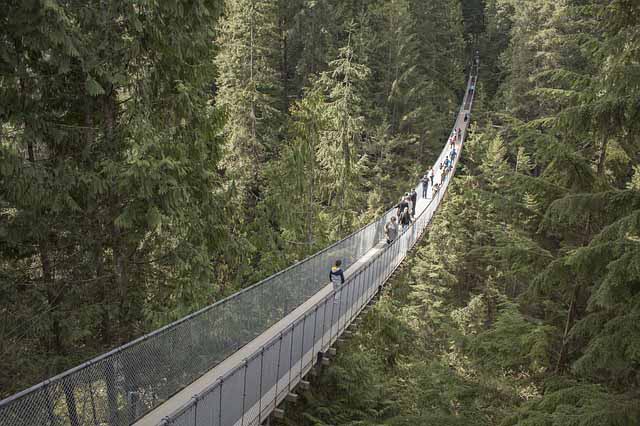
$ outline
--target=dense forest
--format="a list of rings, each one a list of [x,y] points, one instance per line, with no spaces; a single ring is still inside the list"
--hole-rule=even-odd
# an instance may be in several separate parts
[[[341,238],[390,207],[435,158],[447,136],[461,98],[472,52],[480,50],[480,75],[471,136],[462,154],[460,170],[432,227],[355,334],[298,405],[287,409],[289,425],[640,425],[640,107],[640,3],[630,0],[231,0],[128,1],[2,0],[0,4],[0,398],[11,394],[246,287]]]
[[[301,406],[290,406],[287,425],[558,425],[640,425],[640,185],[640,131],[640,3],[631,1],[569,0],[486,0],[478,7],[484,17],[479,40],[482,59],[472,135],[462,155],[462,166],[428,234],[352,338],[338,350],[337,360],[323,372]]]
[[[465,49],[461,11],[457,1],[295,0],[66,1],[4,1],[0,12],[0,397],[7,396],[226,296],[328,245],[374,218],[414,183],[441,147],[464,89],[465,67],[471,57]]]

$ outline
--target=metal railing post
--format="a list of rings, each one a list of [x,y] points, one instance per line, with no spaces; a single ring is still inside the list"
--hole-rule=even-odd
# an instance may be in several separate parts
[[[247,378],[248,364],[248,360],[244,360],[244,374],[243,385],[242,406],[241,426],[244,426],[245,411],[246,397],[246,384]]]
[[[220,387],[219,404],[219,408],[218,417],[219,425],[222,426],[223,424],[222,420],[223,408],[223,394],[224,378],[222,377],[219,379],[220,383]]]
[[[263,385],[264,363],[264,352],[265,348],[264,345],[261,349],[260,358],[260,367],[259,390],[258,413],[258,423],[261,424],[262,420],[262,407],[263,391],[262,387]]]

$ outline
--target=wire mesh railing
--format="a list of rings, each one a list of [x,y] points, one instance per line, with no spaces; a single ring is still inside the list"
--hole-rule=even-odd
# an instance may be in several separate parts
[[[383,237],[385,224],[395,212],[391,209],[378,219],[340,241],[300,262],[225,299],[4,400],[0,402],[0,426],[43,426],[129,425],[157,407],[297,308],[327,284],[327,268],[335,258],[341,258],[346,268],[372,249]],[[313,354],[331,344],[374,292],[389,276],[424,230],[445,193],[448,177],[439,191],[410,228],[347,281],[341,291],[340,302],[335,306],[333,295],[329,296],[246,362],[228,373],[166,422],[173,425],[243,425],[258,424],[282,399],[296,381],[306,373],[315,360]],[[437,160],[442,161],[448,152],[446,146]],[[422,194],[419,184],[416,189],[420,199]],[[467,93],[460,112],[466,107]]]

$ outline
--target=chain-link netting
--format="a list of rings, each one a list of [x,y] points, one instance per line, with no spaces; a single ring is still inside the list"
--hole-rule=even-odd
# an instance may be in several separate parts
[[[339,257],[346,269],[383,240],[384,225],[395,212],[391,209],[376,221],[318,253],[232,296],[88,362],[0,402],[0,426],[34,426],[129,425],[187,386],[291,312],[327,285],[329,265]],[[175,425],[258,425],[277,405],[315,362],[315,354],[327,349],[391,274],[425,229],[445,193],[451,173],[428,203],[422,197],[421,184],[416,187],[419,198],[419,215],[413,225],[391,244],[380,249],[368,263],[351,275],[339,292],[339,299],[328,296],[278,337],[264,347],[243,365],[233,370],[166,422]],[[460,115],[471,106],[471,95],[467,92]],[[447,145],[435,165],[443,161],[450,151]],[[466,134],[467,121],[455,124]],[[476,80],[471,76],[468,87]]]

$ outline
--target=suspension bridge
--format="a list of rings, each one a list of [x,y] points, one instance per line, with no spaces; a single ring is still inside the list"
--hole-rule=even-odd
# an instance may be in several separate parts
[[[426,230],[443,198],[456,169],[467,133],[477,77],[477,61],[467,81],[467,89],[452,129],[462,130],[451,172],[443,177],[440,189],[430,197],[422,197],[421,184],[417,186],[416,220],[389,245],[384,240],[384,225],[396,211],[392,208],[375,221],[325,249],[225,299],[10,397],[0,402],[0,426],[125,426],[258,426],[281,412],[277,407],[286,399],[296,399],[295,388],[308,385],[304,378],[316,364],[326,363],[336,340],[346,334],[350,325],[372,300]],[[338,258],[344,261],[346,282],[336,291],[328,281],[328,271],[333,261]],[[433,167],[436,183],[441,180],[439,165],[451,151],[447,142]]]

